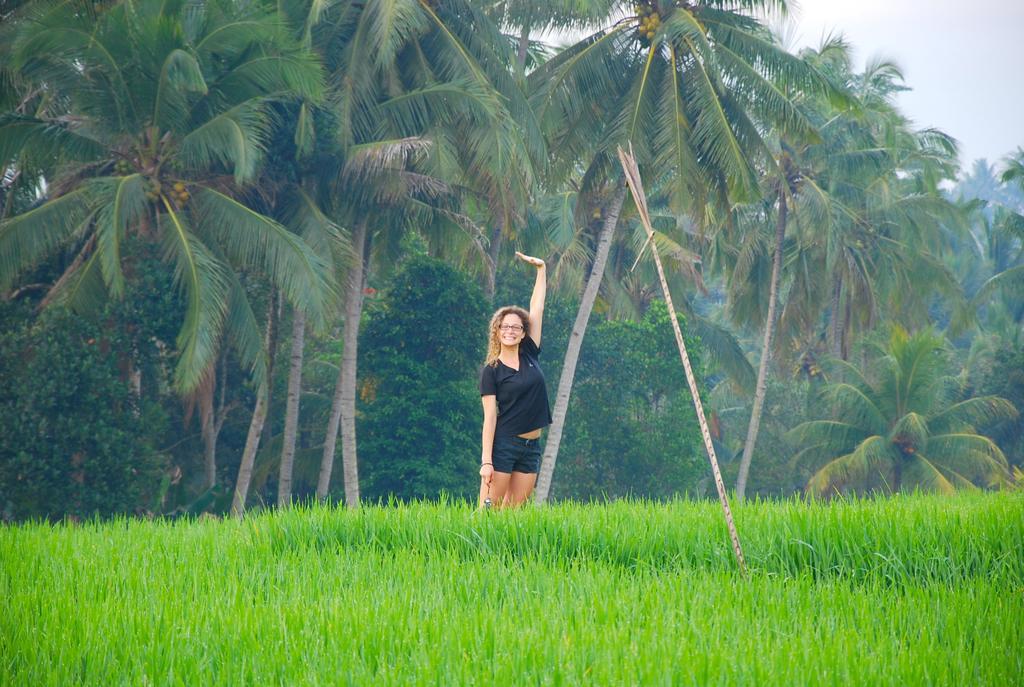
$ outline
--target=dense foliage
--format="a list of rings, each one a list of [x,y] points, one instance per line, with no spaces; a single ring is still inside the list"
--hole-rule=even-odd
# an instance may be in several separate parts
[[[359,439],[363,464],[363,489],[368,499],[437,497],[442,492],[471,499],[476,490],[475,476],[479,459],[480,409],[477,374],[486,342],[487,304],[479,286],[438,259],[412,255],[398,270],[384,294],[369,310],[360,341],[361,359]]]
[[[561,462],[557,468],[554,495],[572,499],[635,497],[660,498],[696,491],[699,480],[709,471],[692,400],[688,390],[665,303],[655,300],[640,321],[601,321],[590,330],[580,360]],[[702,349],[697,339],[689,338],[687,349],[697,375],[702,378]],[[681,327],[686,330],[685,318],[679,316]]]
[[[0,339],[0,426],[4,427],[0,444],[0,504],[5,518],[58,518],[66,516],[81,518],[110,513],[142,514],[160,510],[158,490],[168,461],[155,444],[167,422],[160,405],[141,400],[133,393],[124,365],[128,354],[123,337],[107,322],[91,322],[60,311],[49,312],[35,321],[16,317],[9,305],[4,312],[5,330]]]

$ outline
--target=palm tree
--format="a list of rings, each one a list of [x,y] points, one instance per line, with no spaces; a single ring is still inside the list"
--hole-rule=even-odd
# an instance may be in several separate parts
[[[508,239],[515,236],[523,221],[523,209],[530,204],[537,182],[538,170],[543,170],[548,156],[545,139],[527,98],[522,72],[526,65],[521,63],[522,34],[514,46],[490,17],[496,14],[476,9],[472,2],[463,7],[439,8],[438,16],[465,53],[467,66],[473,64],[477,84],[499,98],[501,105],[481,128],[470,111],[443,118],[432,131],[432,138],[440,144],[449,159],[446,165],[438,167],[434,174],[458,185],[463,192],[468,213],[490,229],[477,239],[481,259],[474,262],[483,267],[485,292],[493,298],[498,265]],[[556,3],[545,10],[557,22],[565,22],[565,7],[560,11]],[[517,10],[533,13],[525,4],[518,4]]]
[[[307,25],[328,70],[329,101],[335,116],[342,166],[334,184],[332,216],[350,231],[353,257],[342,299],[345,324],[343,357],[326,432],[317,494],[326,497],[333,469],[335,444],[340,424],[346,503],[355,507],[359,499],[355,414],[357,342],[367,268],[377,245],[394,246],[398,236],[423,217],[449,231],[464,231],[468,223],[450,207],[453,181],[477,178],[485,188],[479,202],[507,226],[512,206],[520,202],[530,184],[529,159],[543,159],[543,140],[536,128],[530,129],[532,115],[523,94],[508,86],[512,51],[490,21],[472,2],[431,3],[424,0],[395,0],[375,3],[349,1],[327,6]],[[476,235],[481,254],[489,250],[484,237]]]
[[[537,490],[538,502],[546,500],[557,455],[578,354],[601,279],[626,190],[624,183],[614,181],[615,146],[633,144],[642,173],[648,168],[669,175],[671,207],[678,214],[689,213],[700,226],[705,223],[708,197],[716,204],[727,205],[758,196],[756,164],[771,165],[771,157],[760,130],[771,125],[800,139],[815,137],[811,125],[772,80],[785,81],[795,89],[826,93],[829,84],[805,63],[777,47],[752,13],[785,3],[704,3],[642,2],[636,5],[616,5],[626,17],[569,47],[530,74],[531,99],[550,140],[550,149],[559,151],[551,172],[555,180],[571,175],[581,160],[589,160],[580,189],[588,199],[584,207],[594,204],[591,198],[605,198],[606,208],[592,268],[566,354]]]
[[[794,459],[824,458],[828,461],[809,480],[806,491],[819,495],[881,487],[894,492],[915,488],[946,493],[956,489],[998,485],[1009,475],[1006,457],[991,440],[976,431],[980,424],[1017,416],[1017,410],[1005,399],[990,396],[958,400],[960,385],[956,378],[947,374],[947,348],[943,337],[928,329],[911,335],[895,326],[887,345],[870,367],[871,373],[864,373],[844,361],[836,361],[840,371],[851,379],[828,384],[823,393],[833,419],[804,422],[787,435],[796,444],[803,447]]]
[[[999,291],[1006,294],[1012,319],[1019,325],[1024,319],[1024,247],[1024,207],[1014,205],[1008,197],[1003,203],[993,203],[992,214],[986,234],[986,258],[992,262],[993,275],[981,285],[973,300],[974,306],[979,306]],[[1002,184],[1016,183],[1020,190],[1024,193],[1024,150],[1019,149],[1016,153],[1007,157],[1001,177]]]
[[[786,234],[791,212],[806,204],[814,212],[827,198],[814,181],[807,165],[803,164],[799,153],[818,146],[812,145],[794,145],[780,135],[774,151],[774,164],[770,166],[765,179],[766,191],[764,196],[774,202],[763,203],[754,214],[756,220],[772,225],[771,254],[771,267],[767,290],[768,296],[756,385],[747,435],[737,477],[736,488],[737,498],[744,499],[747,478],[759,429],[763,405],[767,391],[767,373],[772,354],[772,342],[775,333],[783,267],[783,255]],[[732,275],[732,286],[750,294],[753,290],[749,278],[752,261],[748,258],[738,260],[741,269]],[[808,98],[817,104],[832,104],[823,98]],[[808,113],[805,104],[801,101],[801,110],[813,117],[813,113]],[[828,213],[817,211],[819,222],[821,217],[828,217]],[[826,45],[821,52],[833,50],[834,46]],[[756,242],[747,242],[748,247],[757,246]],[[808,193],[801,193],[806,185]],[[805,195],[808,203],[802,202]]]
[[[226,325],[243,362],[260,378],[263,367],[260,330],[238,276],[239,270],[262,271],[294,305],[323,320],[328,289],[326,262],[277,222],[259,212],[241,186],[255,177],[272,123],[269,108],[272,102],[298,94],[315,100],[321,94],[318,64],[282,33],[272,15],[251,4],[222,0],[187,7],[146,0],[113,6],[94,17],[65,4],[28,5],[12,50],[16,68],[26,79],[67,96],[60,115],[50,109],[45,117],[9,112],[0,122],[1,158],[14,160],[26,147],[46,147],[66,161],[64,174],[46,181],[47,197],[35,208],[0,223],[0,289],[8,289],[17,276],[60,248],[70,249],[75,256],[46,299],[84,309],[105,296],[119,298],[126,283],[120,244],[131,234],[157,247],[175,267],[175,277],[187,306],[178,341],[179,355],[174,384],[184,393],[196,388],[212,367]]]
[[[833,354],[844,358],[849,352],[850,330],[856,318],[867,329],[881,319],[879,304],[888,290],[907,290],[909,281],[921,282],[927,274],[927,283],[912,289],[927,294],[938,288],[957,303],[963,300],[951,275],[934,256],[942,249],[938,226],[957,224],[955,208],[934,188],[919,180],[951,173],[955,147],[947,136],[935,131],[914,132],[890,102],[900,75],[894,65],[876,62],[861,76],[850,72],[849,47],[840,39],[832,39],[817,52],[807,51],[802,55],[832,79],[836,87],[856,97],[853,107],[839,107],[823,97],[800,97],[798,105],[820,133],[820,142],[801,145],[782,136],[776,145],[776,161],[768,194],[778,202],[754,207],[733,224],[752,217],[757,230],[745,233],[743,249],[735,256],[730,277],[730,305],[735,320],[764,323],[757,385],[736,487],[742,498],[756,443],[770,362],[791,352],[821,354],[800,349],[819,338],[818,325],[826,311],[831,322],[823,338],[831,343]],[[893,319],[919,325],[914,315],[925,308],[905,307],[892,313]],[[787,242],[786,229],[790,224],[796,230]],[[768,284],[764,290],[755,287],[761,278]]]
[[[336,274],[340,274],[349,262],[350,243],[337,225],[327,217],[322,205],[329,202],[325,191],[308,180],[328,166],[315,159],[302,164],[296,160],[296,182],[280,185],[277,212],[281,214],[281,222],[321,255],[328,256]],[[302,375],[307,325],[306,313],[300,309],[293,309],[292,318],[291,348],[287,386],[286,405],[278,483],[278,506],[285,506],[291,503],[292,477],[296,448],[302,386]],[[317,202],[323,196],[323,202]]]

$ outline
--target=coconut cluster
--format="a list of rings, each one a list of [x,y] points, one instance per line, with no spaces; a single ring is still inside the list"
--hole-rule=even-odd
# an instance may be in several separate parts
[[[636,4],[635,10],[639,19],[638,32],[641,39],[645,39],[648,43],[652,41],[661,22],[661,18],[658,12],[652,5],[646,4]]]
[[[172,187],[171,196],[180,204],[184,204],[189,200],[190,196],[186,186],[183,182],[175,182]]]
[[[188,201],[190,196],[186,186],[183,182],[176,182],[166,189],[157,178],[150,178],[146,185],[146,198],[152,202],[158,201],[162,194],[166,191],[167,195],[179,205],[182,205]]]
[[[146,184],[146,198],[152,202],[156,202],[159,198],[162,191],[162,187],[160,181],[154,178],[150,178]]]
[[[125,176],[132,173],[134,169],[132,165],[128,160],[122,159],[118,159],[114,164],[114,170],[117,175],[121,176]]]

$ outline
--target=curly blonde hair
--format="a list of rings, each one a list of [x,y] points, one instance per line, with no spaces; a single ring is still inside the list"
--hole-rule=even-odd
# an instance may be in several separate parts
[[[495,312],[490,321],[489,330],[487,355],[485,361],[485,365],[495,367],[497,363],[501,350],[499,334],[499,326],[506,315],[511,314],[517,315],[520,319],[524,328],[524,337],[529,335],[529,312],[523,308],[518,306],[504,306]]]

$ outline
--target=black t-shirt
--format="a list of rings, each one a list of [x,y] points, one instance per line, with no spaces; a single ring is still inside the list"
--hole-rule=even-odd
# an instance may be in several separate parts
[[[545,380],[538,361],[540,350],[530,337],[526,335],[519,346],[519,371],[515,370],[498,361],[495,366],[484,365],[481,372],[480,387],[481,396],[496,395],[498,413],[495,436],[519,435],[550,425],[552,421]]]

